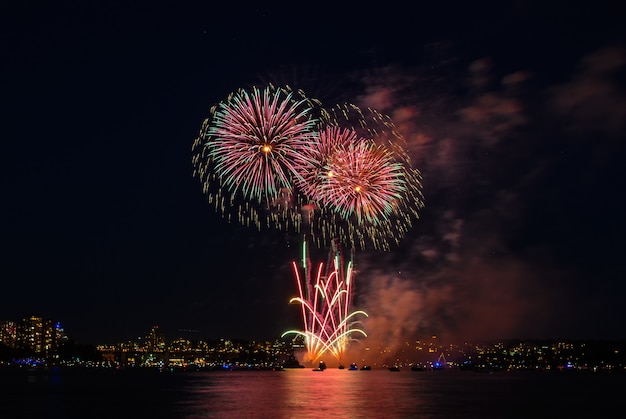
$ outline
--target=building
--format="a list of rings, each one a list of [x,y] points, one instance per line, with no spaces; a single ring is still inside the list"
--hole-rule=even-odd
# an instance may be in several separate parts
[[[8,320],[4,321],[0,321],[0,344],[12,349],[15,349],[17,344],[17,324],[13,321]]]
[[[9,348],[14,349],[25,355],[46,358],[54,358],[58,356],[61,347],[67,338],[63,328],[60,323],[37,315],[32,315],[23,318],[17,322],[11,321],[4,321],[0,322],[0,343]]]

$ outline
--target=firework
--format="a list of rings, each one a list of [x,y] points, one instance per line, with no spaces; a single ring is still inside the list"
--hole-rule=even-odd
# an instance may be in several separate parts
[[[359,324],[358,316],[368,316],[364,311],[350,311],[354,270],[351,260],[344,268],[343,257],[338,247],[333,247],[334,255],[325,272],[323,262],[318,265],[315,283],[311,282],[310,262],[307,257],[306,246],[306,241],[303,245],[303,264],[304,276],[300,275],[297,264],[293,261],[293,266],[299,290],[299,296],[290,300],[301,305],[304,327],[304,331],[292,330],[283,333],[283,337],[290,334],[303,335],[310,360],[315,363],[327,354],[336,358],[341,365],[346,350],[350,342],[356,340],[354,335],[367,336],[362,329],[355,327]]]
[[[338,213],[342,218],[349,219],[355,217],[358,224],[365,222],[375,225],[381,223],[392,215],[398,201],[402,199],[402,194],[406,190],[403,167],[400,163],[394,161],[392,154],[385,148],[365,139],[357,139],[355,132],[347,131],[350,139],[338,145],[328,156],[326,164],[314,183],[314,195],[321,205]],[[331,128],[330,135],[334,135],[335,130]]]
[[[342,142],[338,149],[338,156],[331,161],[330,172],[342,174],[328,179],[325,185],[327,190],[326,197],[329,207],[342,214],[341,221],[337,220],[334,230],[358,247],[364,248],[370,245],[377,249],[389,250],[391,243],[397,244],[406,234],[419,216],[419,210],[424,207],[421,180],[421,175],[417,169],[413,168],[404,147],[406,141],[397,129],[389,116],[370,108],[363,109],[353,104],[343,104],[331,108],[325,115],[325,122],[328,126],[341,127],[355,132],[356,143]]]
[[[382,249],[389,250],[392,243],[398,243],[407,233],[423,205],[421,189],[421,175],[416,169],[412,168],[407,154],[399,144],[403,139],[388,118],[372,109],[365,113],[354,105],[345,105],[333,109],[325,115],[326,126],[317,133],[315,142],[304,151],[306,165],[297,181],[297,188],[317,203],[318,209],[315,214],[315,224],[310,233],[321,246],[326,246],[336,238],[349,247]]]
[[[293,210],[295,197],[293,189],[294,179],[299,176],[299,168],[310,163],[306,161],[307,155],[301,151],[312,142],[319,121],[313,117],[314,101],[305,97],[302,92],[295,92],[288,89],[269,86],[262,89],[254,88],[250,91],[241,89],[229,96],[227,100],[216,105],[211,109],[210,117],[205,120],[193,147],[194,175],[200,178],[205,192],[218,210],[230,218],[235,210],[240,223],[284,227],[290,223],[295,226],[300,222],[298,213]]]

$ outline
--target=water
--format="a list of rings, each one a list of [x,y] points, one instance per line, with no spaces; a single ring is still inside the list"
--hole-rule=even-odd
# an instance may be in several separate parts
[[[143,418],[387,418],[486,418],[581,417],[587,415],[594,418],[611,417],[621,409],[621,401],[612,395],[626,388],[626,374],[563,372],[480,373],[465,371],[409,371],[391,372],[387,370],[355,371],[332,369],[316,372],[306,368],[280,371],[179,372],[167,373],[149,370],[113,371],[86,371],[8,372],[0,370],[0,418],[54,418],[73,419],[129,417]]]

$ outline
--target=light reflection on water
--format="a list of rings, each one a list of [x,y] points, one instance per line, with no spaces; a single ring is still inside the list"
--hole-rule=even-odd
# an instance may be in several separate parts
[[[406,369],[395,373],[382,368],[370,371],[329,369],[318,373],[306,368],[280,371],[213,371],[164,373],[139,369],[116,373],[109,371],[69,371],[11,372],[0,370],[0,418],[96,419],[121,417],[183,419],[230,418],[443,418],[463,418],[614,417],[613,411],[622,410],[621,399],[611,396],[626,388],[626,373],[618,373],[500,372],[493,374],[454,370],[417,372]]]
[[[192,381],[188,381],[186,390],[190,397],[181,407],[186,418],[227,418],[238,417],[281,418],[377,417],[413,417],[421,399],[411,396],[422,392],[423,383],[408,375],[393,374],[385,370],[377,371],[356,371],[328,369],[322,372],[315,372],[310,369],[292,369],[294,370],[258,372],[224,372],[199,375]]]
[[[179,403],[179,413],[186,418],[361,418],[505,418],[554,417],[585,412],[598,416],[602,409],[608,412],[611,402],[600,405],[595,401],[600,391],[610,391],[625,385],[626,376],[608,377],[578,376],[549,373],[535,374],[487,374],[453,371],[414,372],[407,370],[392,372],[386,370],[354,371],[329,369],[322,372],[314,372],[310,369],[296,369],[277,372],[234,373],[230,372],[201,374],[186,382],[184,390],[186,401]]]
[[[421,392],[420,380],[410,379],[409,375],[394,377],[387,371],[366,371],[326,370],[322,372],[314,372],[310,369],[295,369],[276,372],[234,373],[230,372],[206,374],[189,383],[187,390],[192,398],[186,402],[184,412],[195,418],[211,418],[244,416],[249,417],[302,418],[355,417],[373,417],[374,411],[398,417],[411,417],[420,401],[411,395]]]

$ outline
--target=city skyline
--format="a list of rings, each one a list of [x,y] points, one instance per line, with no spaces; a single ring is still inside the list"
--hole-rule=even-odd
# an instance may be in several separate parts
[[[489,342],[442,342],[435,336],[404,342],[400,345],[364,346],[359,350],[350,347],[345,360],[337,359],[328,352],[329,358],[312,359],[307,354],[307,344],[303,336],[287,339],[279,338],[258,340],[227,337],[198,339],[177,338],[169,340],[155,324],[145,335],[123,342],[79,345],[66,335],[59,322],[32,315],[15,322],[0,320],[0,367],[26,369],[30,371],[64,368],[114,369],[141,368],[155,369],[161,372],[259,370],[282,370],[286,368],[304,368],[317,366],[318,361],[326,367],[345,369],[348,362],[351,370],[364,370],[386,368],[395,371],[402,369],[417,371],[452,369],[477,372],[554,371],[626,372],[626,341],[565,340],[561,339],[512,339]]]
[[[449,340],[504,338],[626,339],[624,244],[624,164],[626,36],[620,19],[624,5],[586,2],[565,7],[528,1],[475,4],[442,3],[425,5],[416,13],[399,4],[385,4],[378,9],[333,7],[332,17],[322,5],[296,17],[291,9],[262,4],[241,10],[229,5],[219,12],[209,5],[171,6],[156,1],[117,7],[69,2],[51,5],[28,2],[0,6],[0,34],[8,56],[0,74],[5,81],[4,146],[0,168],[3,200],[0,213],[3,250],[0,260],[0,320],[41,312],[60,321],[78,342],[126,340],[158,323],[164,330],[193,329],[206,336],[272,337],[303,326],[299,306],[288,303],[299,294],[290,263],[299,259],[301,237],[276,230],[260,231],[221,217],[204,195],[201,183],[193,176],[192,147],[212,106],[243,86],[290,85],[325,104],[352,103],[388,114],[403,137],[412,164],[421,171],[425,206],[407,233],[387,251],[368,250],[355,252],[353,309],[369,314],[362,327],[370,341],[399,342],[414,336],[436,335]],[[312,263],[326,262],[329,248],[312,249]],[[327,31],[319,22],[328,22],[335,30]]]
[[[122,339],[102,340],[97,339],[91,342],[77,342],[71,331],[66,331],[62,321],[33,313],[14,319],[0,319],[0,346],[16,349],[31,349],[35,353],[42,354],[51,350],[58,351],[59,347],[67,343],[85,348],[92,347],[115,347],[119,345],[137,344],[153,346],[171,344],[178,342],[212,342],[228,340],[243,342],[270,342],[274,341],[295,342],[302,362],[311,362],[303,335],[286,333],[259,337],[241,336],[229,334],[211,336],[202,334],[201,330],[177,329],[163,329],[159,324],[154,324],[143,330],[138,330],[130,337]],[[435,335],[422,335],[400,342],[394,341],[384,342],[376,341],[368,342],[365,335],[346,345],[346,352],[349,356],[354,354],[354,349],[358,347],[362,349],[371,345],[379,345],[381,353],[397,351],[403,352],[405,346],[416,342],[429,345],[457,346],[470,345],[485,346],[529,342],[575,343],[596,342],[614,343],[620,345],[626,344],[625,339],[574,339],[559,337],[539,337],[527,336],[494,338],[485,340],[446,341]],[[56,340],[51,349],[46,349],[44,341]],[[325,357],[333,361],[338,361],[330,351]],[[39,341],[33,338],[37,334]]]

